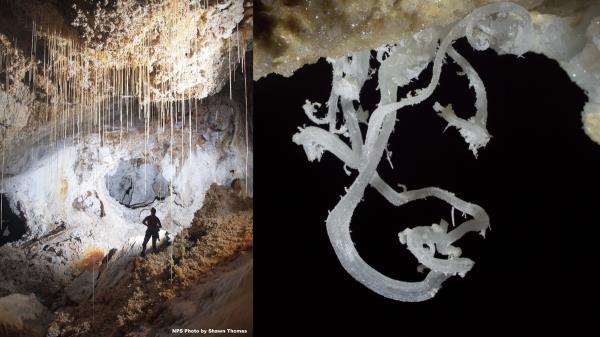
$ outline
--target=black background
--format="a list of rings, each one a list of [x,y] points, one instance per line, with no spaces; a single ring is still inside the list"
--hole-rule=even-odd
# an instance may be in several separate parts
[[[303,149],[290,140],[300,125],[312,125],[302,110],[305,99],[325,103],[331,91],[331,67],[324,60],[299,70],[290,78],[272,75],[255,82],[255,328],[256,334],[340,335],[350,333],[373,335],[399,335],[410,329],[427,335],[437,332],[453,333],[476,332],[485,335],[500,331],[513,334],[559,328],[586,329],[594,324],[597,305],[598,233],[600,210],[597,196],[600,189],[600,146],[589,139],[582,129],[581,112],[587,98],[556,62],[534,53],[523,58],[496,55],[493,51],[475,52],[461,39],[454,46],[469,60],[485,83],[489,105],[488,129],[493,137],[476,160],[455,128],[444,131],[446,124],[432,109],[433,103],[452,104],[458,115],[464,117],[474,115],[474,93],[465,77],[455,74],[460,69],[449,60],[443,69],[441,81],[434,94],[422,104],[399,111],[395,130],[390,139],[393,171],[384,156],[378,168],[380,175],[391,185],[404,184],[410,189],[437,186],[455,193],[459,198],[482,206],[491,218],[491,229],[484,238],[471,232],[457,242],[464,256],[475,260],[475,265],[465,278],[451,277],[433,299],[419,303],[405,303],[387,299],[373,292],[352,278],[339,264],[326,233],[325,218],[357,175],[346,176],[340,161],[328,152],[320,162],[308,162]],[[402,280],[419,280],[424,277],[416,271],[417,261],[398,241],[396,234],[408,226],[429,225],[443,218],[450,222],[450,206],[436,199],[420,200],[396,209],[369,186],[363,202],[356,208],[351,225],[353,241],[364,260],[385,275]],[[379,100],[375,81],[368,81],[361,95],[361,104],[371,112]],[[426,87],[431,77],[431,64],[412,85],[411,89]]]

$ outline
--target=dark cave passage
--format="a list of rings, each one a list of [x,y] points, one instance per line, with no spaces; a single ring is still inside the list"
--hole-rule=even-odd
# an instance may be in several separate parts
[[[9,201],[4,194],[1,194],[2,202],[2,219],[0,229],[0,246],[1,246],[9,242],[19,241],[27,231],[27,227],[25,219],[19,214],[15,214],[9,205]]]

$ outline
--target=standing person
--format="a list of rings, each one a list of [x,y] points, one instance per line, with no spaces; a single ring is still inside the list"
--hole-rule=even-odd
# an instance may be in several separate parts
[[[143,242],[142,246],[142,251],[141,256],[145,256],[146,246],[151,236],[152,238],[152,244],[153,252],[157,254],[156,242],[159,238],[159,230],[162,226],[160,220],[156,215],[156,209],[151,207],[151,215],[147,216],[142,222],[147,228]]]

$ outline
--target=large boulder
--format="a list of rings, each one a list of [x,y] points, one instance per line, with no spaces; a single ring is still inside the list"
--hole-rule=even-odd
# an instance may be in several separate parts
[[[156,199],[163,199],[167,197],[169,193],[169,184],[160,172],[157,165],[145,163],[139,159],[133,159],[128,161],[120,161],[115,172],[112,176],[107,176],[106,183],[110,195],[122,204],[128,207],[135,208],[145,206],[150,204]]]
[[[93,289],[95,285],[95,281],[98,276],[98,271],[94,269],[90,270],[85,270],[76,278],[73,281],[69,286],[65,288],[65,293],[68,298],[72,301],[77,303],[81,303],[88,299],[92,297]]]
[[[12,294],[7,296],[0,298],[0,333],[4,332],[8,336],[15,336],[40,337],[45,336],[48,325],[52,318],[51,313],[39,302],[34,294],[25,295],[21,294]]]

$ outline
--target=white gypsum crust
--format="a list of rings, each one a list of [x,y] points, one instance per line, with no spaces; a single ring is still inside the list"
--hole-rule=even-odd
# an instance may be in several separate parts
[[[470,84],[475,89],[476,99],[475,105],[477,114],[468,120],[461,119],[454,112],[451,105],[444,107],[437,102],[434,105],[434,110],[438,112],[440,116],[445,119],[449,126],[457,128],[469,146],[475,157],[477,157],[477,152],[479,148],[484,147],[488,143],[491,136],[488,133],[486,128],[487,116],[487,98],[485,88],[483,83],[479,76],[468,62],[453,47],[449,47],[448,53],[463,70],[469,80]]]
[[[320,159],[322,152],[327,150],[342,160],[347,167],[358,170],[358,176],[329,215],[326,222],[329,237],[342,266],[357,280],[378,294],[393,299],[412,302],[426,300],[434,296],[444,280],[455,274],[463,276],[472,268],[474,262],[466,258],[460,258],[461,250],[451,245],[466,233],[474,231],[484,235],[489,226],[489,218],[485,210],[477,205],[463,201],[450,192],[434,187],[398,192],[391,187],[377,174],[376,169],[395,124],[396,111],[404,107],[421,103],[433,93],[439,81],[443,61],[447,51],[465,72],[476,93],[476,115],[467,121],[458,117],[451,111],[436,104],[435,109],[453,126],[466,131],[461,133],[475,154],[478,147],[484,146],[489,138],[485,125],[487,117],[487,102],[483,83],[470,64],[450,47],[454,40],[466,35],[470,43],[479,51],[493,44],[503,43],[502,47],[512,53],[522,54],[522,48],[503,41],[488,41],[495,38],[489,29],[476,27],[485,33],[474,36],[474,24],[494,14],[515,15],[520,18],[524,28],[511,36],[520,39],[531,30],[531,22],[525,9],[512,3],[504,2],[489,5],[476,9],[453,27],[442,41],[435,55],[432,79],[427,87],[397,102],[392,95],[398,89],[388,80],[380,80],[381,100],[379,107],[371,114],[364,144],[352,100],[358,100],[355,85],[344,91],[336,82],[346,80],[352,84],[364,84],[364,74],[368,74],[368,62],[361,61],[351,66],[347,58],[336,60],[334,66],[334,88],[328,104],[329,131],[316,127],[306,127],[293,136],[293,142],[303,146],[309,160]],[[359,255],[350,237],[350,223],[354,210],[363,197],[365,188],[370,184],[396,207],[411,201],[433,197],[443,200],[456,209],[473,217],[449,232],[447,223],[442,220],[439,225],[415,227],[399,233],[399,241],[406,245],[421,264],[430,269],[424,280],[419,282],[405,282],[389,278],[369,266]],[[341,97],[345,124],[338,130],[336,127],[337,97]],[[339,137],[340,130],[347,131],[352,149]],[[444,255],[449,259],[434,258],[435,250]],[[315,113],[316,109],[305,109],[306,113]],[[326,124],[325,120],[321,119],[319,124]],[[341,73],[337,67],[345,68]],[[472,136],[466,132],[476,132]]]

